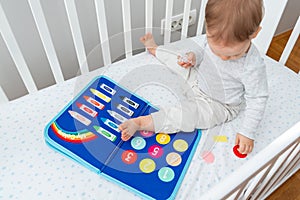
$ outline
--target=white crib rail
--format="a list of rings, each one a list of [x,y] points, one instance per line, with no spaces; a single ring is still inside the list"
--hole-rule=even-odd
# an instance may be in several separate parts
[[[131,29],[131,17],[130,4],[130,0],[122,0],[122,6],[123,22],[124,36],[125,48],[125,52],[126,58],[131,57],[132,55],[132,46]]]
[[[276,30],[278,24],[281,18],[283,12],[286,6],[288,0],[282,0],[275,3],[274,5],[274,1],[270,0],[264,0],[265,10],[265,14],[261,24],[262,29],[258,35],[253,41],[256,45],[257,46],[261,53],[266,54],[267,51],[272,40],[274,34]]]
[[[183,39],[187,38],[188,31],[189,15],[190,10],[191,6],[191,0],[185,0],[184,9],[183,21],[182,24],[181,39]]]
[[[238,169],[227,177],[227,178],[212,188],[201,197],[204,199],[263,199],[265,198],[300,168],[300,122],[299,122],[284,133],[259,153]]]
[[[88,72],[89,71],[87,61],[84,45],[80,27],[77,14],[75,2],[74,0],[64,0],[64,2],[66,9],[70,27],[76,52],[78,61],[81,71],[82,74],[84,74]]]
[[[173,0],[166,0],[166,11],[165,18],[166,20],[164,34],[164,44],[166,44],[170,43],[171,37],[171,18],[173,10]]]
[[[0,5],[0,32],[9,51],[13,60],[15,63],[18,71],[29,93],[32,93],[38,90],[36,86],[33,78],[29,70],[26,62],[21,51],[11,28],[5,14],[1,4]]]
[[[60,66],[54,46],[52,40],[49,29],[48,28],[44,14],[39,0],[29,0],[28,2],[31,9],[32,14],[38,29],[41,40],[43,45],[52,70],[56,83],[63,82],[64,80],[63,74],[61,70],[61,66]]]
[[[95,4],[96,10],[98,27],[101,45],[102,50],[103,54],[104,65],[112,64],[111,63],[111,57],[109,45],[109,41],[107,29],[106,16],[104,5],[104,1],[102,0],[95,0]]]
[[[204,21],[205,17],[205,7],[207,3],[208,0],[202,0],[201,3],[199,14],[199,16],[197,28],[197,35],[201,35],[203,31],[204,22],[205,20]]]
[[[145,29],[146,29],[145,33],[149,33],[148,32],[152,33],[153,19],[153,0],[146,0],[145,7],[145,13],[146,17],[145,22]]]
[[[300,16],[299,16],[295,26],[289,39],[280,58],[279,62],[283,64],[284,65],[285,65],[288,58],[298,38],[300,33]],[[300,74],[300,71],[299,72]]]

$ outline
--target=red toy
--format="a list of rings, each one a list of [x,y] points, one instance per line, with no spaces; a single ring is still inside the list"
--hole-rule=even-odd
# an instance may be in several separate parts
[[[233,148],[233,151],[236,156],[240,158],[244,158],[248,155],[246,154],[242,154],[238,151],[239,145],[235,145]]]

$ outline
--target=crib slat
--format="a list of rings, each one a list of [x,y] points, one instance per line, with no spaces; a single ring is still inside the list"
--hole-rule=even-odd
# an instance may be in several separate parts
[[[298,161],[292,158],[294,158],[298,155],[299,151],[295,151],[297,144],[293,145],[291,145],[291,146],[287,151],[282,154],[278,160],[280,160],[280,162],[276,161],[276,163],[278,166],[275,172],[271,174],[271,177],[266,179],[268,180],[264,182],[257,191],[253,196],[254,199],[260,199],[273,187],[281,181],[284,176],[286,176],[287,173],[290,168],[293,167],[293,160],[295,164],[296,161]]]
[[[6,95],[1,86],[0,87],[0,105],[8,102],[9,101]]]
[[[170,43],[171,37],[171,19],[173,8],[173,0],[167,0],[166,5],[166,10],[165,21],[166,19],[164,34],[164,44],[166,44]]]
[[[146,25],[145,30],[147,34],[149,32],[152,33],[152,28],[153,24],[152,26],[153,18],[153,0],[146,0],[145,9],[146,20],[145,23]]]
[[[78,60],[82,75],[88,72],[88,67],[85,50],[79,23],[76,7],[74,0],[64,0],[64,2],[66,9],[67,14],[69,23],[71,30],[72,35],[75,48]]]
[[[19,47],[15,37],[12,31],[1,4],[0,5],[0,32],[7,47],[13,60],[15,63],[18,71],[29,93],[32,93],[38,90],[35,84],[32,76],[29,70],[25,60]]]
[[[132,55],[132,46],[131,29],[131,17],[130,4],[130,0],[122,0],[122,6],[123,22],[124,36],[125,50],[126,58],[131,57]]]
[[[275,5],[273,0],[263,0],[264,4],[265,12],[264,17],[261,23],[262,30],[260,32],[257,36],[257,37],[252,40],[262,54],[266,54],[267,51],[272,39],[285,7],[288,0],[284,0],[278,1]]]
[[[104,64],[105,65],[111,64],[111,57],[109,43],[108,33],[107,29],[106,16],[104,4],[104,1],[102,0],[95,0],[95,3],[97,18],[99,32],[100,40],[102,51],[103,56]]]
[[[208,0],[202,0],[201,2],[201,6],[199,12],[199,16],[197,28],[197,35],[201,35],[203,31],[203,29],[205,18],[205,8]]]
[[[188,29],[189,17],[190,10],[191,4],[191,0],[185,0],[184,10],[183,19],[182,26],[181,39],[183,39],[187,38]]]
[[[300,16],[299,16],[295,26],[290,37],[288,41],[280,58],[279,62],[283,64],[284,66],[286,62],[296,42],[298,37],[299,37],[300,29]]]
[[[29,0],[28,2],[30,6],[32,14],[38,29],[40,37],[50,64],[51,69],[55,79],[56,83],[63,82],[64,80],[63,74],[61,70],[61,69],[57,56],[52,40],[46,21],[40,2],[40,0]]]

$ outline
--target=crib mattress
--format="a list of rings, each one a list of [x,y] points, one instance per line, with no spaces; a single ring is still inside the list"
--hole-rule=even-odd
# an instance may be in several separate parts
[[[5,199],[112,199],[140,199],[140,197],[78,164],[72,160],[54,151],[45,144],[43,133],[44,128],[49,121],[95,77],[102,74],[107,76],[132,91],[151,102],[154,106],[169,106],[176,105],[180,101],[183,88],[176,87],[176,77],[170,70],[159,63],[156,58],[147,53],[137,55],[64,82],[35,93],[28,95],[4,105],[0,106],[0,127],[1,131],[0,140],[1,159],[0,192],[0,198]],[[244,167],[246,162],[268,145],[286,130],[300,120],[300,79],[298,75],[274,61],[266,57],[267,72],[270,95],[264,117],[258,129],[253,153],[242,159],[235,156],[231,150],[234,145],[236,131],[243,117],[243,112],[233,121],[209,130],[203,130],[201,140],[177,194],[176,199],[199,199],[201,195],[214,185],[219,182],[239,167]],[[199,37],[192,40],[198,41]],[[184,47],[184,43],[180,44]]]

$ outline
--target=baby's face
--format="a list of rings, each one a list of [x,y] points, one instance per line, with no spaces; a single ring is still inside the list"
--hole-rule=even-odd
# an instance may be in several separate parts
[[[207,38],[208,44],[213,53],[225,61],[228,60],[235,60],[240,58],[247,53],[251,43],[251,41],[250,39],[242,42],[238,42],[231,44],[227,44],[221,41],[215,42],[212,37],[211,38],[208,32],[207,34]]]

